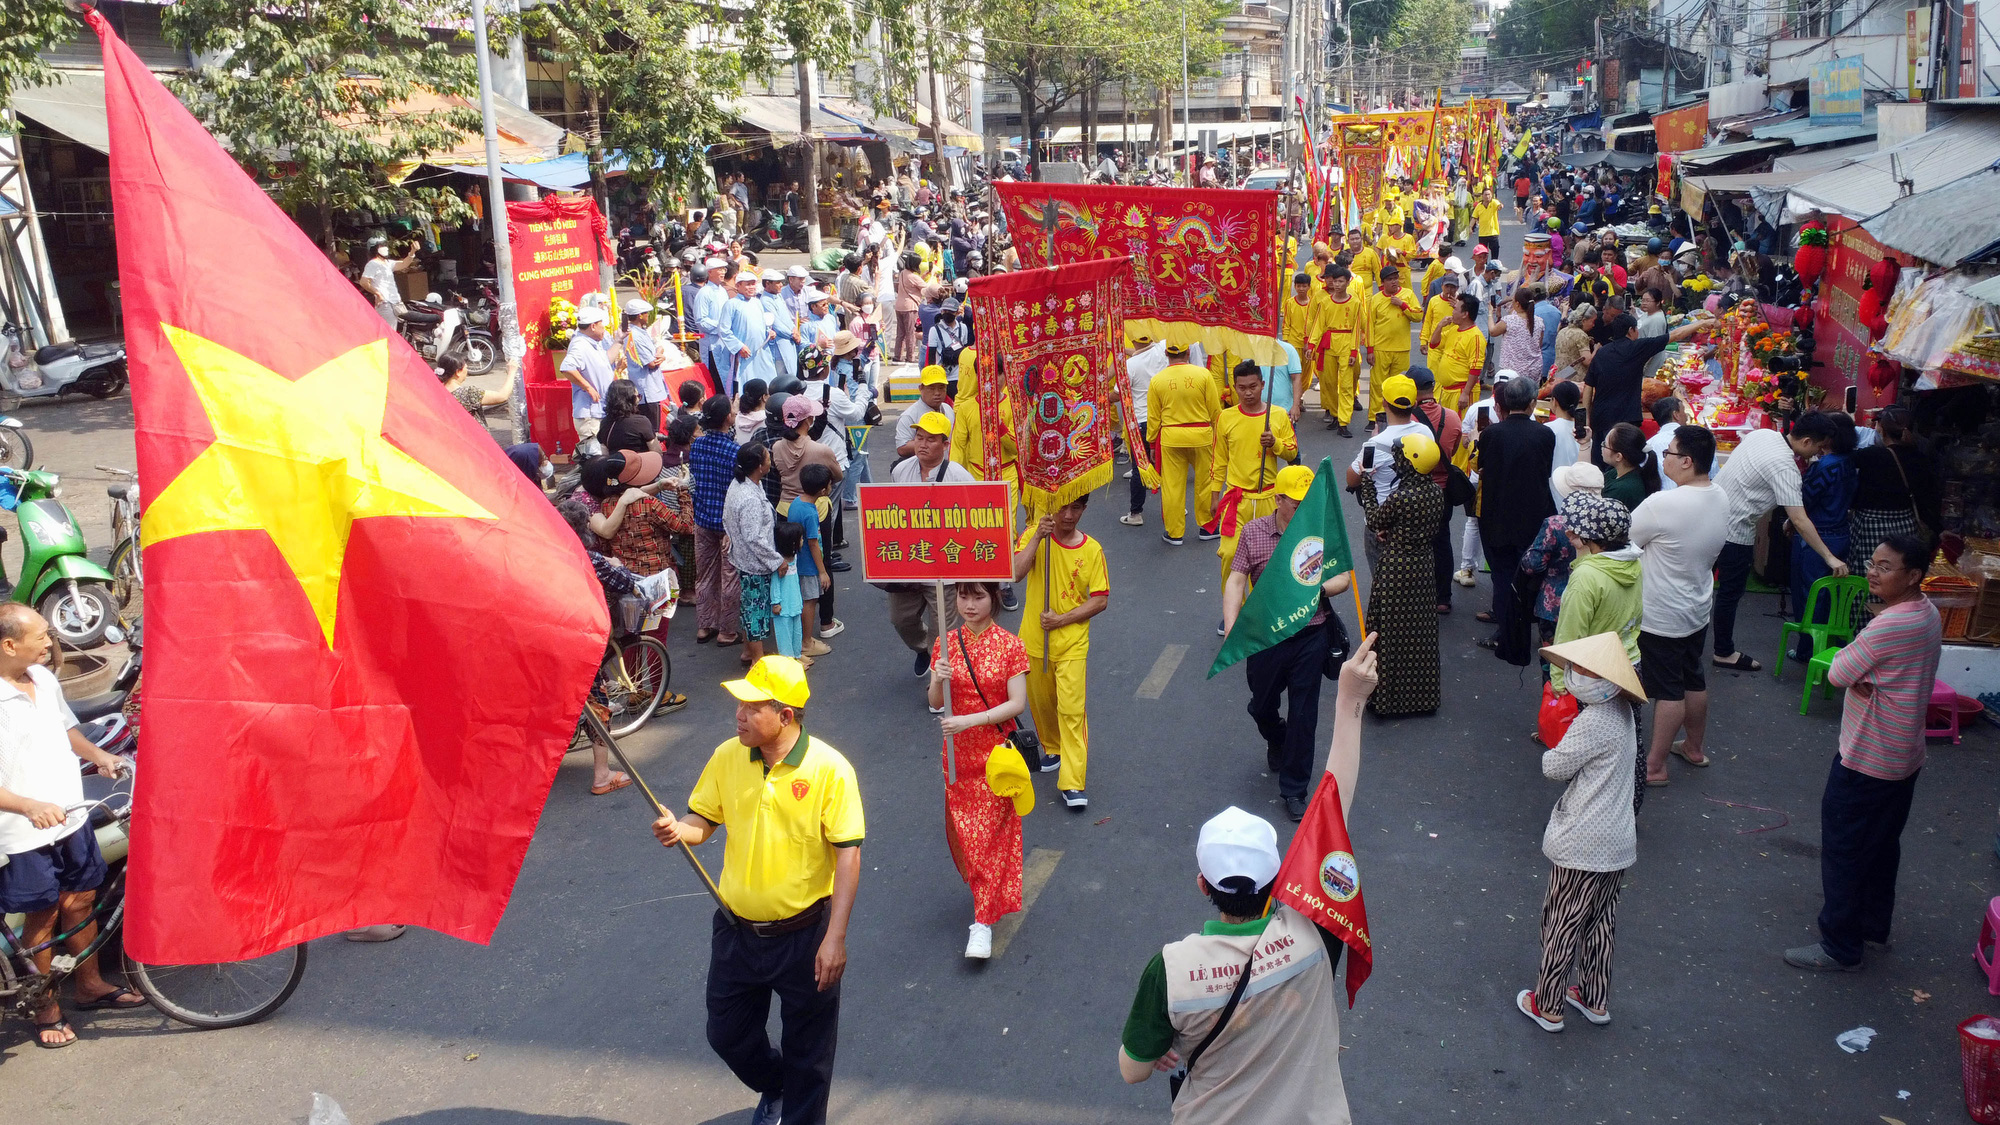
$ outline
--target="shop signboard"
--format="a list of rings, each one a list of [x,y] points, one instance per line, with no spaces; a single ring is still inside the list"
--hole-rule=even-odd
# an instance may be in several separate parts
[[[1864,116],[1864,58],[1858,55],[1815,64],[1811,72],[1809,88],[1809,118],[1814,125],[1861,124]]]
[[[1978,3],[1968,2],[1964,6],[1961,29],[1960,57],[1957,95],[1963,99],[1978,96],[1980,38],[1978,32]]]
[[[1907,95],[1910,101],[1925,101],[1930,83],[1930,53],[1931,11],[1928,6],[1914,7],[1906,12],[1906,37]]]
[[[1863,230],[1843,219],[1834,221],[1846,226],[1833,232],[1827,278],[1822,285],[1814,333],[1816,341],[1812,381],[1836,396],[1850,386],[1859,386],[1862,408],[1873,408],[1873,390],[1863,376],[1868,362],[1868,330],[1859,322],[1858,307],[1871,270],[1887,250]]]

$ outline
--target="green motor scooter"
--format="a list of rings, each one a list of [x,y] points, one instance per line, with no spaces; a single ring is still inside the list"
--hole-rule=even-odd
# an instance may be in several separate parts
[[[24,558],[17,582],[10,584],[0,561],[0,597],[35,607],[48,622],[52,634],[66,650],[90,648],[101,641],[107,628],[117,621],[118,604],[112,593],[114,578],[108,570],[88,559],[83,534],[71,513],[60,501],[59,475],[43,470],[23,470],[0,466],[0,508],[14,509],[21,533]],[[7,535],[0,529],[0,543]]]

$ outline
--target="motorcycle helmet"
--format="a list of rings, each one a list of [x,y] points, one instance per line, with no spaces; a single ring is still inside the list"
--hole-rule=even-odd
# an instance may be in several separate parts
[[[1662,240],[1656,236],[1648,240],[1647,245],[1648,252],[1656,255],[1660,253],[1664,247]]]
[[[780,392],[770,394],[765,400],[764,409],[767,427],[771,424],[771,420],[782,420],[784,406],[794,392]]]
[[[801,393],[804,388],[803,382],[795,375],[785,374],[779,376],[770,383],[770,391],[774,397],[781,394],[787,395]]]
[[[680,260],[687,268],[692,269],[701,262],[701,253],[696,247],[690,246],[683,249],[678,256]]]

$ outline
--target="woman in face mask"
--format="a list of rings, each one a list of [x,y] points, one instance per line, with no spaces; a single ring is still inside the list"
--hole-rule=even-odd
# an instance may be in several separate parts
[[[1564,670],[1567,690],[1581,707],[1559,744],[1542,755],[1543,775],[1569,784],[1551,812],[1542,847],[1552,866],[1542,911],[1540,972],[1536,987],[1517,992],[1516,1008],[1547,1032],[1563,1031],[1567,1007],[1595,1025],[1609,1024],[1608,991],[1615,933],[1615,912],[1623,873],[1637,861],[1632,756],[1635,737],[1634,704],[1646,701],[1642,687],[1617,633],[1605,632],[1541,649],[1544,659]]]
[[[548,481],[553,480],[554,466],[546,457],[538,444],[533,441],[505,447],[504,452],[511,462],[539,489],[546,489]]]

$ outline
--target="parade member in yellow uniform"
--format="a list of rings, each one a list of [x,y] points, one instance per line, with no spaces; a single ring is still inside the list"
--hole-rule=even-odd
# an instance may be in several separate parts
[[[1359,283],[1359,291],[1356,295],[1364,298],[1372,295],[1377,285],[1382,260],[1374,248],[1364,244],[1361,232],[1357,229],[1347,232],[1347,251],[1351,255],[1349,267],[1355,281]]]
[[[1437,325],[1430,336],[1430,366],[1436,380],[1436,400],[1444,406],[1463,415],[1480,383],[1479,372],[1484,368],[1487,340],[1476,324],[1478,299],[1470,294],[1462,294],[1457,297],[1451,316]]]
[[[1220,581],[1225,583],[1242,529],[1250,521],[1274,512],[1277,472],[1298,455],[1294,426],[1286,410],[1263,402],[1264,381],[1261,369],[1254,362],[1246,361],[1238,365],[1232,376],[1238,404],[1223,411],[1214,428],[1215,444],[1209,486],[1215,497],[1221,566]]]
[[[1478,202],[1473,206],[1473,217],[1476,227],[1478,241],[1487,247],[1489,254],[1497,257],[1500,251],[1499,240],[1500,206],[1489,184],[1482,189]]]
[[[1411,330],[1412,324],[1421,324],[1423,314],[1414,295],[1401,287],[1400,270],[1385,266],[1380,275],[1381,289],[1369,298],[1366,315],[1369,348],[1372,354],[1369,416],[1371,420],[1381,415],[1383,407],[1380,389],[1384,380],[1405,373],[1410,365]]]
[[[1399,228],[1393,232],[1385,233],[1377,248],[1385,267],[1394,266],[1401,270],[1406,278],[1414,278],[1416,274],[1411,267],[1417,253],[1417,244],[1413,235]]]
[[[1303,265],[1299,268],[1310,275],[1317,282],[1332,265],[1334,253],[1328,242],[1320,241],[1313,244],[1313,257],[1311,261]]]
[[[1329,423],[1337,426],[1341,437],[1352,437],[1349,427],[1357,393],[1360,361],[1359,352],[1366,343],[1366,297],[1351,293],[1352,277],[1347,267],[1333,266],[1326,275],[1325,283],[1329,296],[1326,312],[1327,337],[1320,346],[1322,402],[1328,414]]]
[[[1302,405],[1304,396],[1321,370],[1320,345],[1326,333],[1328,296],[1313,284],[1313,274],[1303,270],[1294,275],[1291,295],[1283,307],[1281,339],[1297,351],[1302,369],[1295,383],[1291,402]]]
[[[1014,578],[1027,592],[1018,635],[1029,659],[1028,700],[1045,758],[1043,770],[1056,764],[1058,789],[1070,810],[1087,808],[1085,791],[1088,744],[1086,701],[1086,667],[1090,641],[1090,619],[1105,610],[1109,592],[1108,569],[1100,543],[1077,528],[1089,500],[1088,492],[1041,519],[1021,537],[1013,561]]]
[[[1188,473],[1195,475],[1198,535],[1206,541],[1217,537],[1211,530],[1213,514],[1209,493],[1202,487],[1211,475],[1212,426],[1223,410],[1216,384],[1208,369],[1189,363],[1186,346],[1167,345],[1169,365],[1153,378],[1147,389],[1147,439],[1158,443],[1160,454],[1164,539],[1175,546],[1184,542]]]
[[[998,405],[1004,431],[1001,435],[1001,475],[997,478],[988,478],[985,471],[983,423],[977,396],[979,381],[974,348],[967,348],[961,353],[958,371],[958,392],[955,400],[949,449],[949,460],[967,469],[978,479],[1000,479],[1008,484],[1011,509],[1018,501],[1018,464],[1011,398],[1004,393]]]
[[[1460,290],[1457,274],[1447,274],[1441,292],[1426,302],[1424,317],[1419,335],[1420,352],[1426,365],[1430,365],[1429,350],[1437,327],[1452,318],[1457,307],[1457,296]]]
[[[707,1041],[739,1079],[761,1095],[756,1120],[824,1123],[833,1068],[849,921],[858,886],[866,821],[853,767],[836,749],[806,732],[804,718],[810,688],[797,659],[767,655],[738,680],[722,685],[737,700],[734,737],[719,744],[696,781],[683,817],[660,816],[652,832],[663,845],[700,845],[725,826],[724,859],[716,890],[726,908],[714,914],[707,994]],[[775,1049],[766,1030],[774,992],[781,1003],[782,1038]]]

